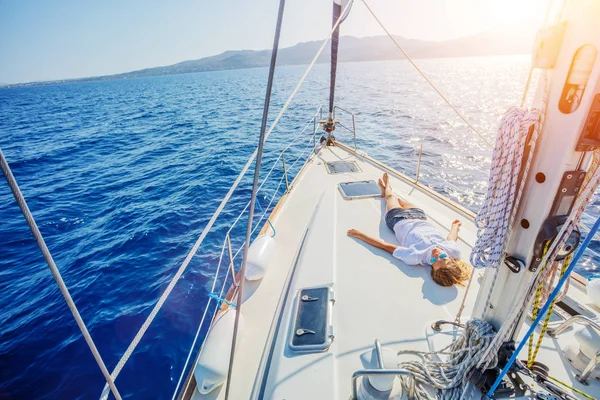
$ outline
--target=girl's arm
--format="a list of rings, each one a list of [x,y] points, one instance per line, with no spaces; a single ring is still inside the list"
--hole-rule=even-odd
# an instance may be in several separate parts
[[[346,233],[350,236],[356,238],[365,242],[373,246],[386,251],[393,255],[394,251],[398,246],[388,243],[380,239],[368,236],[360,231],[355,229],[351,229]]]

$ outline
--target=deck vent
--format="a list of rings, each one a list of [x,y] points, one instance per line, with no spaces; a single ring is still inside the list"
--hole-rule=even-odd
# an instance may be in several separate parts
[[[348,173],[361,172],[361,169],[355,161],[336,161],[332,162],[327,162],[325,165],[329,174]]]
[[[339,189],[344,199],[348,199],[350,200],[364,198],[381,197],[381,190],[377,183],[373,180],[366,180],[368,181],[344,182],[338,184]]]

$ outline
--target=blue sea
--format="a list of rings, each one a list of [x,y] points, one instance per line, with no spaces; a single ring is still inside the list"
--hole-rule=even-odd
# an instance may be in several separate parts
[[[0,144],[42,233],[107,366],[112,370],[187,254],[257,144],[268,70],[262,68],[111,81],[0,89]],[[420,181],[476,212],[485,194],[491,152],[442,101],[405,61],[344,63],[339,66],[336,104],[356,114],[357,148],[409,175],[415,175],[418,147],[424,146]],[[104,385],[103,378],[6,184],[0,181],[0,399],[98,399]],[[251,169],[116,381],[122,395],[130,399],[171,399],[205,306],[225,234],[250,199]],[[456,106],[491,142],[503,111],[520,101],[529,65],[527,55],[479,58],[418,60],[420,66]],[[268,141],[261,176],[267,175],[281,150],[295,137],[285,156],[292,179],[311,150],[312,116],[328,99],[328,65],[316,66]],[[284,65],[277,70],[270,116],[272,121],[306,67]],[[260,205],[269,211],[283,192],[282,169],[278,161],[259,195]],[[232,245],[236,251],[242,242],[247,218],[245,214],[232,231]],[[586,275],[599,259],[590,251],[577,268]],[[583,220],[589,226],[600,212],[597,200]],[[352,144],[352,133],[339,126],[336,139]],[[352,126],[350,115],[340,110],[336,116],[346,128]],[[598,243],[593,241],[592,251],[600,251]],[[221,268],[219,284],[227,277]]]

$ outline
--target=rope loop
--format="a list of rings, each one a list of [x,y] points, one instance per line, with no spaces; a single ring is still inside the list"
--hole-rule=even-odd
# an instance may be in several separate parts
[[[235,303],[229,301],[224,298],[213,292],[210,292],[208,295],[209,298],[216,300],[219,304],[219,306],[223,303],[230,307],[234,309],[238,307],[237,306]]]

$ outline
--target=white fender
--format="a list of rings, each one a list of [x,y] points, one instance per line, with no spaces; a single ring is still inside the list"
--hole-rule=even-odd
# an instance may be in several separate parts
[[[209,331],[204,343],[194,371],[194,376],[196,380],[198,391],[202,394],[207,394],[224,383],[227,377],[235,319],[236,309],[230,308],[219,316]],[[243,315],[240,314],[238,330],[238,339],[243,331]]]
[[[263,235],[255,239],[255,240],[249,247],[245,274],[245,278],[250,281],[262,279],[265,275],[268,267],[275,251],[275,241],[271,236]]]

